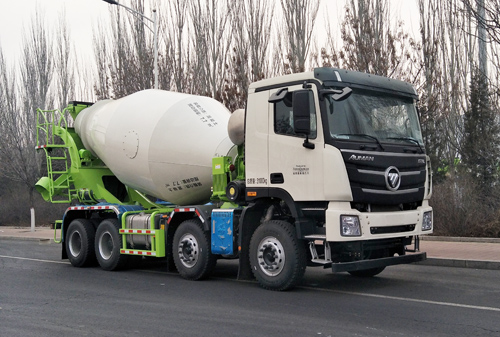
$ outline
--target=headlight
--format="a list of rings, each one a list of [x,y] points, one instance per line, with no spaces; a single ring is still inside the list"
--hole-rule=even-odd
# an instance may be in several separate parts
[[[359,219],[357,216],[345,215],[341,215],[341,235],[344,236],[361,236],[361,229]]]
[[[427,211],[429,212],[424,212],[423,216],[422,227],[422,231],[427,231],[432,229],[432,211]]]

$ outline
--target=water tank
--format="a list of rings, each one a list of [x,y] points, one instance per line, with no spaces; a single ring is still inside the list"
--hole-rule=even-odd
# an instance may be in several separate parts
[[[211,194],[212,178],[212,157],[228,155],[234,145],[228,138],[227,127],[230,113],[222,104],[211,98],[159,90],[144,90],[116,100],[103,100],[80,112],[75,121],[75,128],[85,147],[104,162],[122,183],[132,188],[172,203],[182,205],[203,203],[209,200]]]

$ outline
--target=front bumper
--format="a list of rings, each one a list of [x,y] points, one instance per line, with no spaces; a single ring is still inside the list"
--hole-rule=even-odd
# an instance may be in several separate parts
[[[432,211],[432,207],[428,206],[427,201],[424,201],[423,205],[414,210],[407,211],[387,212],[360,212],[356,209],[352,209],[349,202],[330,202],[326,214],[326,240],[330,242],[343,242],[384,239],[424,235],[433,233],[432,229],[424,231],[422,229],[423,216],[425,212]],[[357,216],[359,219],[361,230],[361,235],[357,236],[342,236],[341,230],[340,219],[342,215]]]

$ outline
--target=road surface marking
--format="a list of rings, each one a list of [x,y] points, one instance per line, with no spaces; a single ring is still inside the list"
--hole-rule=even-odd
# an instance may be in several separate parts
[[[421,303],[445,306],[454,307],[482,310],[489,311],[500,312],[500,308],[480,306],[462,304],[456,303],[435,301],[409,298],[400,297],[384,295],[365,293],[356,292],[342,291],[327,289],[316,288],[304,286],[300,288],[311,290],[316,290],[326,292],[331,292],[350,295],[369,297],[376,298],[396,300],[400,301],[409,302]]]
[[[44,260],[40,259],[26,258],[20,257],[8,256],[0,255],[0,258],[7,258],[21,260],[25,260],[39,262],[51,263],[62,264],[70,264],[69,262],[61,261]]]
[[[377,298],[394,300],[408,302],[420,303],[429,304],[452,307],[481,310],[497,312],[500,312],[500,308],[480,306],[462,304],[456,303],[435,301],[400,297],[367,293],[353,292],[336,290],[317,288],[305,286],[299,286],[299,288],[318,291],[335,293],[358,296]],[[0,255],[0,258],[6,258],[39,262],[61,264],[71,264],[68,262],[37,259],[18,257]],[[240,280],[236,280],[225,278],[214,277],[214,279],[220,279],[241,282]],[[147,271],[152,273],[165,274],[166,272],[153,271]],[[167,274],[178,274],[172,273],[166,273]],[[253,283],[256,281],[249,281]]]

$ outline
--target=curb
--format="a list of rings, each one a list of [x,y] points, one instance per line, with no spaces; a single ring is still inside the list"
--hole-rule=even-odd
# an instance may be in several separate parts
[[[37,241],[41,244],[51,244],[55,243],[53,239],[41,238],[20,237],[13,236],[0,236],[0,240],[20,241]]]
[[[463,237],[457,237],[435,236],[430,236],[422,235],[424,236],[420,236],[420,240],[423,241],[431,241],[452,242],[464,242],[485,243],[500,243],[500,238],[485,238]]]
[[[466,268],[476,269],[495,270],[500,270],[500,262],[494,261],[467,260],[459,259],[434,258],[433,258],[428,258],[424,261],[418,262],[415,264],[422,265],[443,267]]]

